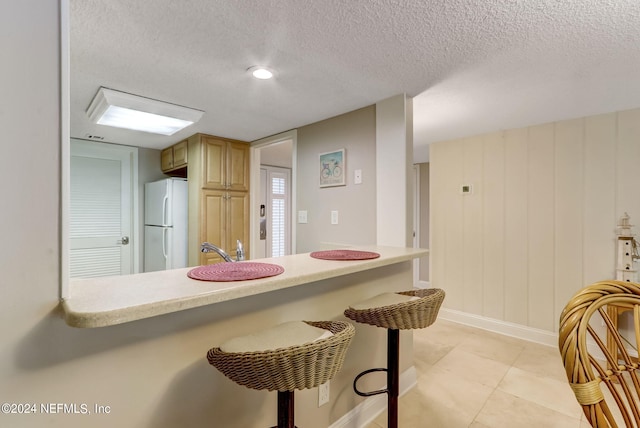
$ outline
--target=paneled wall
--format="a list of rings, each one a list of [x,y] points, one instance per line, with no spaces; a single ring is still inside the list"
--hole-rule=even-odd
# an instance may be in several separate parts
[[[575,291],[594,281],[615,278],[615,231],[619,218],[627,211],[633,223],[640,224],[640,109],[556,122],[433,144],[430,149],[431,259],[431,285],[447,290],[445,306],[450,309],[549,331],[556,331],[560,312]],[[472,192],[464,195],[461,191],[461,185],[472,185]]]

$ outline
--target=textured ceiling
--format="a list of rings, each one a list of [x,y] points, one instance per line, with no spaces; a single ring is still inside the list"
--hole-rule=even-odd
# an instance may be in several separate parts
[[[101,135],[109,142],[161,148],[197,131],[250,141],[351,111],[403,92],[414,99],[414,138],[417,160],[425,160],[427,143],[482,133],[640,106],[640,0],[427,0],[415,1],[385,0],[261,0],[134,0],[70,0],[71,136]],[[205,110],[202,121],[171,137],[117,130],[90,124],[85,110],[100,86]],[[258,82],[244,71],[258,63],[277,69],[276,79]]]

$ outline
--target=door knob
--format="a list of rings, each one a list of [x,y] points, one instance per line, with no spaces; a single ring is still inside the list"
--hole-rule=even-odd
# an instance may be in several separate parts
[[[127,236],[123,236],[122,239],[118,240],[117,243],[123,245],[128,245],[129,243],[129,237]]]

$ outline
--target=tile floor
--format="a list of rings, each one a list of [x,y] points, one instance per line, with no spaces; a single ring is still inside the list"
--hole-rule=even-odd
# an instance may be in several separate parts
[[[399,399],[399,425],[405,428],[431,427],[436,428],[516,428],[531,427],[586,428],[591,427],[584,419],[580,408],[567,382],[557,348],[538,344],[439,319],[431,327],[414,331],[414,348],[418,385]],[[365,428],[383,428],[387,426],[386,411]]]

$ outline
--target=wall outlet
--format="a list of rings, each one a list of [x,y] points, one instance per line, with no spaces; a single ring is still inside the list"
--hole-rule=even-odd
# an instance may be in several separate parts
[[[362,184],[362,170],[359,169],[354,171],[354,184]]]
[[[327,381],[327,382],[323,384],[318,387],[318,407],[320,407],[325,404],[329,402],[330,394],[330,381]]]
[[[337,210],[333,210],[332,212],[331,210],[331,224],[333,225],[337,225],[339,221],[339,215]]]

